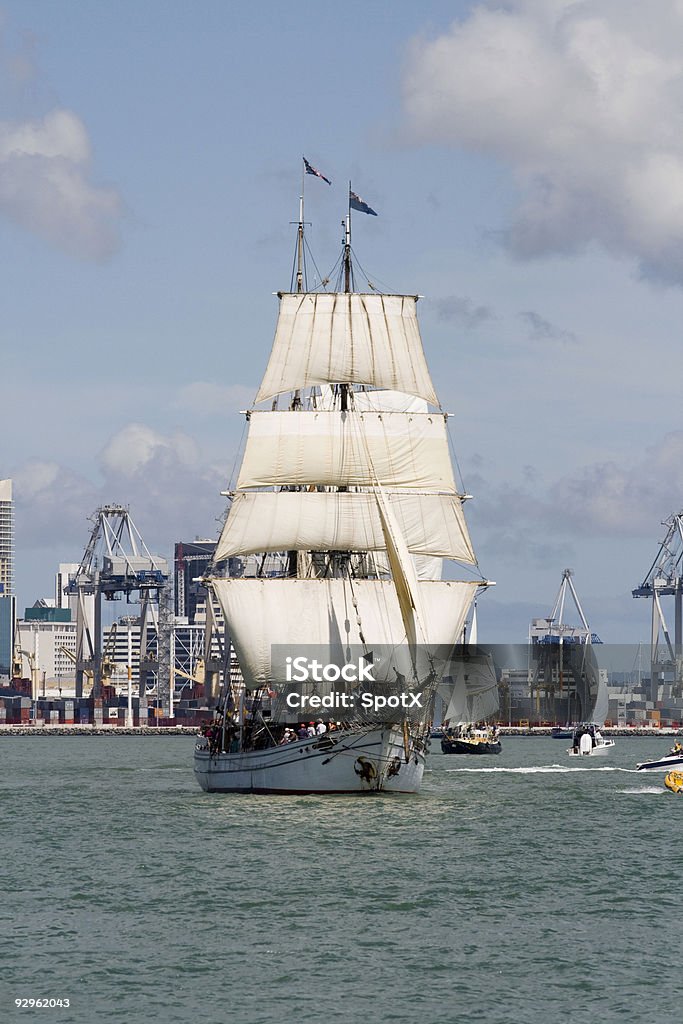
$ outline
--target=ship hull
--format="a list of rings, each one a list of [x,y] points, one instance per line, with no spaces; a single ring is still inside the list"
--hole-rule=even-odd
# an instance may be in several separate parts
[[[615,746],[614,740],[606,740],[589,749],[583,749],[568,748],[567,753],[571,756],[575,757],[592,756],[603,756],[608,754]]]
[[[425,763],[424,751],[411,748],[406,759],[403,731],[390,725],[372,730],[353,730],[316,737],[262,750],[211,753],[205,741],[198,742],[195,749],[194,770],[198,783],[204,791],[294,795],[299,794],[316,794],[417,793],[420,789]]]
[[[683,766],[683,755],[667,755],[660,759],[647,762],[637,763],[637,771],[667,768],[668,769],[674,767]]]
[[[441,743],[442,753],[447,754],[482,755],[487,755],[500,754],[502,749],[500,741],[474,741],[470,742],[466,740],[442,738]]]

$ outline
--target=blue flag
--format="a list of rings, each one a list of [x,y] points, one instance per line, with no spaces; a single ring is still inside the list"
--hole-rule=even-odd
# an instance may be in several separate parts
[[[305,168],[306,173],[319,177],[329,185],[332,185],[331,181],[318,170],[316,169],[303,157]]]
[[[370,215],[377,216],[377,214],[362,198],[352,191],[350,189],[349,196],[349,202],[350,208]]]

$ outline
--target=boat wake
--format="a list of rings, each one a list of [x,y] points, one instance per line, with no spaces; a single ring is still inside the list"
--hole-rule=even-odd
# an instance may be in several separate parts
[[[639,787],[632,787],[619,789],[615,792],[622,794],[631,795],[654,794],[666,794],[667,790],[663,787],[649,786],[641,786]]]
[[[636,773],[637,769],[630,769],[611,766],[589,767],[578,767],[553,764],[554,765],[518,767],[497,767],[460,768],[444,769],[448,773],[458,772],[463,773],[499,773],[522,774],[552,774],[610,772],[617,772]]]

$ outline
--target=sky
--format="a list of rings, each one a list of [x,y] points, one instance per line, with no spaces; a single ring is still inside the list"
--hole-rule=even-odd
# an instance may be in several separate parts
[[[271,348],[279,289],[289,289],[303,154],[334,183],[306,178],[307,238],[320,274],[328,274],[338,258],[348,181],[379,215],[354,217],[353,251],[372,282],[385,290],[417,294],[425,351],[451,430],[481,573],[497,583],[478,603],[479,637],[490,642],[522,642],[532,617],[549,614],[567,566],[591,626],[606,642],[635,643],[649,638],[649,605],[630,597],[657,554],[667,517],[683,508],[682,320],[683,282],[683,0],[659,0],[655,9],[635,0],[437,0],[348,3],[121,0],[0,0],[0,256],[2,273],[0,477],[13,478],[16,507],[16,587],[20,609],[51,593],[58,562],[81,560],[98,505],[125,503],[151,551],[171,557],[174,541],[216,536],[245,421]]]

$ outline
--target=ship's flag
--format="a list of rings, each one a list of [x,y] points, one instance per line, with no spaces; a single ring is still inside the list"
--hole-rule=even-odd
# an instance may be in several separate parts
[[[306,173],[316,176],[325,181],[328,185],[332,184],[330,180],[318,170],[315,168],[303,157],[305,168]]]
[[[370,215],[377,216],[377,214],[363,199],[354,192],[350,190],[349,193],[349,202],[350,208]]]

